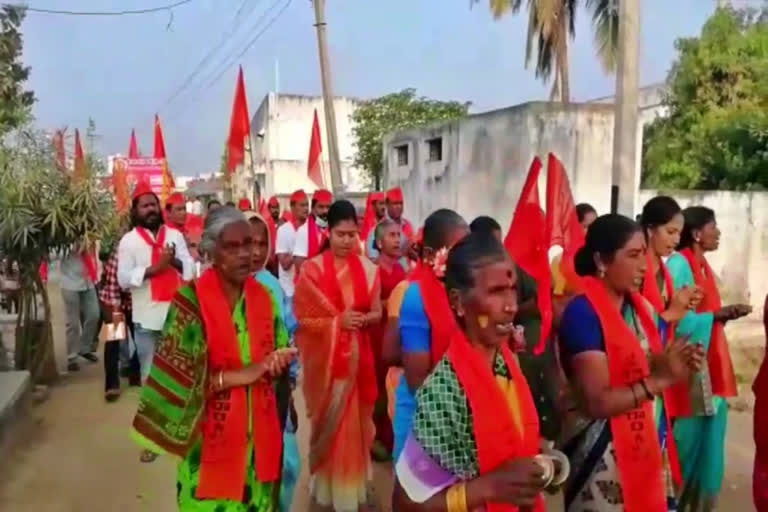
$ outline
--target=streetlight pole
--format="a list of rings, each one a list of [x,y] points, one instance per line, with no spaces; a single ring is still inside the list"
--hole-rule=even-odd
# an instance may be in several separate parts
[[[333,192],[336,197],[342,197],[344,192],[343,182],[341,176],[336,120],[333,98],[332,85],[329,60],[328,56],[325,13],[325,0],[313,0],[317,33],[319,56],[327,134],[327,142],[331,181]]]
[[[619,51],[616,86],[611,201],[611,212],[634,217],[635,209],[636,166],[638,117],[639,31],[640,13],[639,0],[619,0]]]

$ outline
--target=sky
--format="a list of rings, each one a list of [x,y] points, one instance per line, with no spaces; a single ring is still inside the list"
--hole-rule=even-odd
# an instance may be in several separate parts
[[[38,97],[33,112],[38,127],[51,130],[65,127],[85,130],[89,117],[95,119],[97,136],[93,150],[101,155],[127,152],[131,129],[135,127],[142,152],[152,154],[153,118],[157,111],[162,120],[169,163],[176,175],[196,175],[218,169],[228,130],[238,63],[243,66],[250,110],[253,114],[266,93],[276,88],[278,62],[280,92],[319,95],[321,90],[313,8],[309,0],[194,0],[171,11],[139,16],[101,17],[63,16],[29,13],[24,23],[24,62],[31,67],[29,86]],[[485,0],[470,6],[470,0],[328,0],[326,17],[335,94],[366,99],[412,87],[421,95],[447,100],[471,101],[473,113],[548,98],[550,86],[536,79],[532,70],[526,69],[524,56],[527,15],[523,13],[493,21]],[[663,82],[675,57],[675,39],[696,35],[714,10],[714,0],[675,0],[674,5],[664,0],[642,0],[640,85]],[[572,98],[577,101],[614,94],[615,77],[604,72],[595,56],[589,13],[581,9],[577,14],[576,36],[570,46]],[[74,10],[125,10],[164,5],[172,0],[26,0],[31,7]]]

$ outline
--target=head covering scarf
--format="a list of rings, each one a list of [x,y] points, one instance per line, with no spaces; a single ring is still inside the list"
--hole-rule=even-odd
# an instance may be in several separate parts
[[[258,219],[266,225],[267,229],[267,254],[270,255],[272,254],[272,234],[270,229],[270,225],[264,217],[260,214],[254,211],[248,211],[243,213],[249,222],[253,219]],[[257,272],[262,270],[263,268],[256,269]],[[268,260],[269,258],[265,261],[265,265]]]

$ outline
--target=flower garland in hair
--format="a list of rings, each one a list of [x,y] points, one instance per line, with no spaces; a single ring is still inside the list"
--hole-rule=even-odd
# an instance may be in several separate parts
[[[446,270],[447,259],[449,250],[448,251],[448,247],[444,247],[436,252],[432,265],[433,271],[436,276],[440,279],[444,278]]]

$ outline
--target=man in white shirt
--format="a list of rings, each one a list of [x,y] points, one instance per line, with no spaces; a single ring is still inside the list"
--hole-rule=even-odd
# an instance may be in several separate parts
[[[297,273],[300,271],[301,264],[307,259],[311,259],[320,253],[325,240],[327,236],[327,214],[333,199],[331,192],[323,189],[318,189],[313,195],[311,207],[312,211],[306,222],[297,230],[293,253],[294,265]]]
[[[275,246],[275,250],[278,260],[278,275],[281,286],[286,295],[289,299],[293,298],[295,285],[294,280],[295,276],[293,255],[296,232],[305,222],[308,214],[309,207],[307,195],[303,190],[297,190],[291,195],[290,199],[291,221],[287,222],[280,226],[277,232],[277,238]]]
[[[155,349],[161,334],[170,302],[181,283],[193,279],[194,263],[189,253],[182,232],[164,225],[159,201],[146,182],[140,182],[134,191],[131,212],[134,228],[121,239],[118,249],[118,265],[117,278],[120,286],[131,291],[133,307],[134,336],[140,364],[142,382],[148,377]]]
[[[75,247],[60,264],[60,286],[66,314],[66,336],[68,356],[68,371],[79,371],[78,356],[95,363],[98,359],[94,352],[94,344],[97,340],[97,332],[99,320],[99,304],[95,286],[98,279],[97,264],[93,252],[84,250],[80,247]]]

